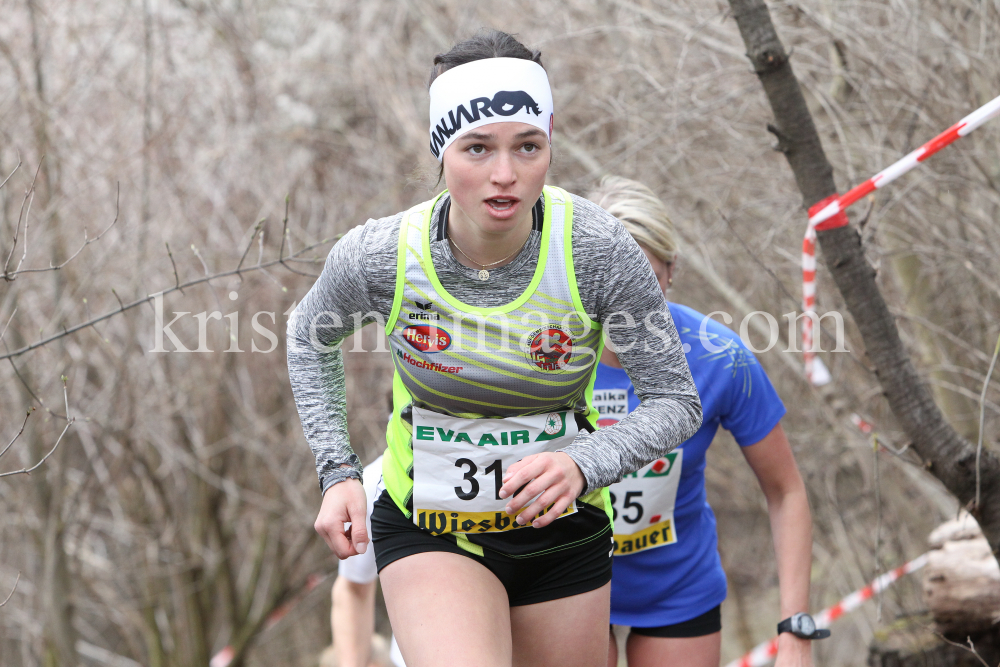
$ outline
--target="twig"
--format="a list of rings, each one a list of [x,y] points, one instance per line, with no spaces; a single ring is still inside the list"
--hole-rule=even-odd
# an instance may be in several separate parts
[[[874,556],[876,573],[882,572],[881,555],[880,556],[881,542],[882,510],[880,488],[879,443],[878,433],[873,433],[872,440],[876,512],[875,551]],[[882,617],[883,591],[881,589],[878,594],[876,609],[876,622],[881,623]]]
[[[17,308],[15,307],[11,314],[11,315],[6,323],[2,332],[0,332],[0,341],[2,341],[5,334],[13,318],[17,311]]]
[[[16,589],[19,582],[21,572],[18,572],[16,579],[12,588],[10,592],[4,600],[0,603],[0,607],[4,606],[8,603]]]
[[[279,251],[279,259],[283,259],[283,253],[285,244],[285,240],[288,232],[288,223],[289,215],[288,217],[289,205],[289,195],[286,195],[285,204],[285,212],[283,220],[283,226]]]
[[[261,230],[263,224],[266,218],[259,221],[256,225],[250,240],[244,252],[236,269],[237,274],[242,279],[240,272],[242,266],[257,235]]]
[[[22,270],[18,268],[13,272],[4,276],[8,280],[12,280],[18,275],[24,273],[35,273],[60,270],[73,260],[90,244],[98,241],[115,225],[119,218],[120,208],[120,184],[118,184],[118,190],[116,194],[116,214],[113,221],[101,232],[96,236],[92,238],[88,238],[86,230],[84,228],[84,242],[75,253],[58,265],[53,265],[50,261],[50,266],[46,268],[34,268]]]
[[[61,419],[67,419],[66,415],[62,415],[53,411],[52,409],[48,407],[43,399],[37,395],[21,374],[13,360],[14,359],[7,359],[9,362],[17,378],[21,382],[25,389],[34,400],[41,405],[48,414],[55,416]],[[5,349],[8,349],[5,342],[4,344]]]
[[[934,634],[938,636],[942,640],[947,643],[972,653],[984,667],[991,667],[982,657],[975,648],[971,638],[967,636],[967,640],[968,646],[948,639],[942,634],[935,632]]]
[[[202,265],[206,276],[210,275],[210,272],[206,262],[202,257],[199,251],[195,245],[191,244],[191,248],[196,257],[198,258]]]
[[[798,306],[800,302],[785,286],[782,280],[775,274],[773,270],[760,260],[754,252],[738,233],[728,218],[720,211],[717,212],[730,229],[733,234],[749,255],[757,264],[769,274],[784,294],[793,302]]]
[[[121,299],[114,288],[110,288],[113,294],[118,302],[120,306],[119,312],[120,312],[124,309],[124,305]]]
[[[39,468],[57,449],[66,433],[75,422],[76,417],[69,417],[66,425],[60,434],[52,448],[35,465],[30,468],[24,468],[14,471],[0,473],[0,478],[20,474],[29,474]],[[64,388],[64,395],[67,417],[69,414],[67,382],[66,376],[62,377]]]
[[[36,342],[0,355],[0,361],[13,358],[48,344],[56,340],[98,323],[137,306],[150,302],[158,295],[166,295],[178,290],[183,293],[183,289],[211,281],[236,275],[236,270],[229,270],[189,281],[133,301],[119,308],[92,319],[73,326]],[[242,271],[256,271],[280,265],[295,273],[315,277],[315,274],[308,274],[294,270],[281,259],[275,259]],[[285,259],[290,259],[308,252],[327,243],[333,239],[325,239],[301,250]]]
[[[13,175],[20,167],[22,163],[19,152],[18,150],[18,162],[12,171],[2,183],[0,183],[0,188],[4,187],[9,180]]]
[[[980,465],[984,431],[985,405],[986,395],[992,374],[996,366],[998,357],[1000,354],[1000,337],[998,337],[994,353],[985,379],[980,397],[980,412],[978,440],[976,454],[976,488],[975,507],[978,513],[980,506],[981,476]]]
[[[165,244],[168,254],[170,260],[172,265],[175,278],[175,289],[180,289],[183,295],[183,291],[180,287],[180,283],[176,265],[171,251],[169,247],[169,243],[165,242]]]
[[[0,451],[0,457],[2,457],[10,448],[14,443],[23,433],[28,419],[32,413],[35,409],[33,406],[28,408],[23,422],[19,431],[2,451]]]
[[[25,236],[27,233],[27,218],[25,215],[25,207],[28,206],[28,213],[30,213],[30,205],[29,201],[33,199],[34,189],[41,164],[40,160],[32,181],[22,201],[13,237],[13,244],[5,261],[3,276],[7,280],[9,263],[16,248],[19,236],[21,220],[25,218]],[[25,241],[25,253],[27,249],[26,240]]]

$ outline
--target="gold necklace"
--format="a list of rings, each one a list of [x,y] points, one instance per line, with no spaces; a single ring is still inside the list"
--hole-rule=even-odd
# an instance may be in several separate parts
[[[447,237],[459,252],[474,264],[478,264],[481,268],[478,273],[478,278],[483,281],[489,280],[490,274],[487,268],[499,264],[503,262],[522,250],[530,237],[530,232],[520,247],[505,257],[492,263],[484,264],[476,260],[470,256],[463,250],[460,247],[451,236]]]

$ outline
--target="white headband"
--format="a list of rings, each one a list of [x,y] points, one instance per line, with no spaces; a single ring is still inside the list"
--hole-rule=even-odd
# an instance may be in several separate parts
[[[488,58],[470,62],[447,70],[436,78],[430,88],[430,150],[440,162],[445,151],[452,142],[468,131],[488,124],[502,122],[523,122],[537,127],[546,133],[550,143],[553,114],[553,104],[551,91],[545,70],[535,62],[518,58]]]

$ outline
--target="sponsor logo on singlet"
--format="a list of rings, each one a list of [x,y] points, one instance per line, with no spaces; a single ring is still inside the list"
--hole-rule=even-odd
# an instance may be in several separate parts
[[[541,109],[533,98],[526,91],[521,91],[499,91],[491,98],[483,97],[470,100],[467,106],[463,104],[458,105],[455,110],[449,112],[447,118],[442,117],[432,132],[430,146],[432,154],[438,158],[440,149],[450,137],[462,127],[463,119],[468,123],[478,122],[481,117],[491,117],[495,115],[505,117],[514,115],[522,109],[537,116],[541,114]]]
[[[435,321],[440,320],[440,314],[430,311],[433,306],[433,302],[423,302],[415,301],[414,303],[421,312],[411,312],[407,314],[407,319],[421,321]]]
[[[421,352],[430,353],[440,352],[449,348],[452,342],[451,335],[446,331],[438,326],[426,324],[408,326],[403,329],[402,336],[410,345]]]
[[[569,334],[561,327],[556,325],[536,329],[530,335],[525,352],[528,360],[535,364],[539,369],[547,371],[559,370],[565,368],[572,357],[573,351],[573,341]]]
[[[398,350],[396,351],[397,357],[403,361],[413,366],[444,373],[455,374],[460,373],[464,367],[458,366],[449,366],[438,363],[431,362],[415,358],[408,353]]]

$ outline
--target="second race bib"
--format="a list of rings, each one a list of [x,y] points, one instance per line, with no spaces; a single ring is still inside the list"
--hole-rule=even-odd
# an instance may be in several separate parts
[[[501,532],[523,527],[514,522],[516,515],[509,515],[503,510],[509,500],[499,498],[503,475],[508,467],[529,455],[557,450],[571,443],[579,431],[572,411],[499,419],[466,419],[453,417],[415,407],[412,411],[413,435],[413,522],[433,534]],[[576,512],[575,501],[561,516]]]
[[[625,555],[676,543],[677,539],[673,516],[683,460],[683,449],[676,449],[665,456],[626,476],[619,482],[610,487],[611,500],[614,511],[614,555]]]

